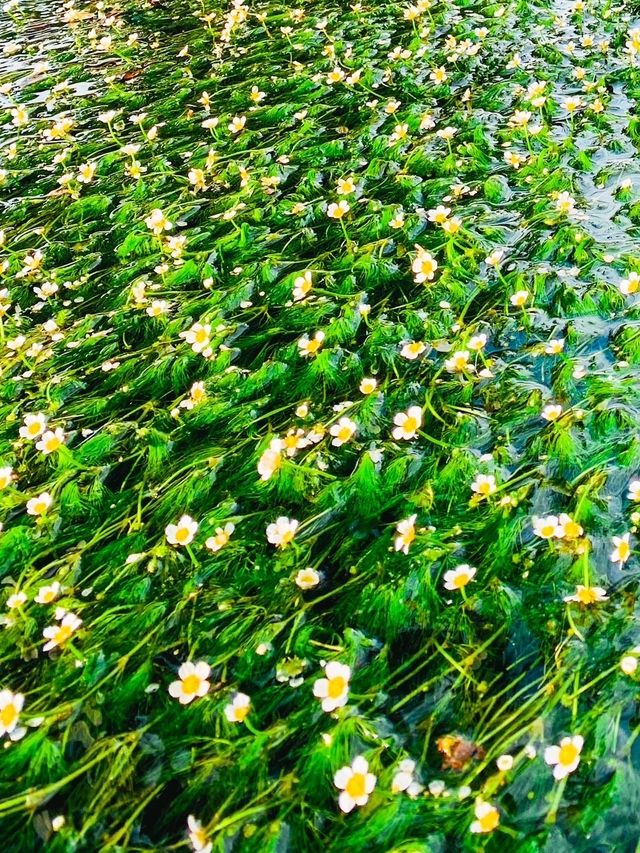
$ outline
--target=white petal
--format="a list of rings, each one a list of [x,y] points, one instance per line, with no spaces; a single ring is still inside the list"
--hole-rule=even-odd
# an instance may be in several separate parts
[[[323,698],[327,697],[328,693],[328,679],[324,678],[316,680],[313,686],[313,693],[315,697],[319,698]]]
[[[343,789],[345,787],[352,775],[351,768],[345,766],[340,769],[335,773],[334,778],[334,783],[336,787]]]
[[[354,800],[346,791],[342,791],[339,797],[339,807],[344,813],[348,813],[353,810],[356,804]]]
[[[206,679],[209,677],[211,670],[210,666],[205,662],[201,661],[196,664],[194,670],[195,674],[202,679]]]
[[[558,763],[554,768],[553,773],[554,777],[558,782],[567,776],[569,771],[568,768]]]
[[[183,680],[189,676],[194,674],[195,670],[194,664],[191,662],[184,662],[180,667],[178,671],[178,677]]]
[[[352,770],[357,773],[367,774],[368,768],[368,763],[366,759],[362,756],[357,756],[352,763]]]

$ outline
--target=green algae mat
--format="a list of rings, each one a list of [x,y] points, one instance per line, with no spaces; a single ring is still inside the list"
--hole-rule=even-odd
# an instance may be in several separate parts
[[[430,0],[369,2],[234,0],[68,3],[7,0],[0,21],[0,818],[5,850],[444,853],[448,851],[636,851],[640,842],[640,631],[638,533],[640,506],[640,6],[606,0]]]

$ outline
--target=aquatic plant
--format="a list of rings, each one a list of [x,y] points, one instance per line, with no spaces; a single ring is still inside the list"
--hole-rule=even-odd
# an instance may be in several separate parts
[[[0,66],[0,496],[1,518],[0,820],[12,850],[103,850],[380,851],[633,849],[639,841],[637,524],[640,520],[640,297],[638,123],[640,27],[632,4],[595,0],[426,0],[345,4],[313,0],[296,9],[274,0],[67,3],[53,18],[49,5],[8,0]]]

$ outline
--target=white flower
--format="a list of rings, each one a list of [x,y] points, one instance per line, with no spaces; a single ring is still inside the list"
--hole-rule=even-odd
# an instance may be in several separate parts
[[[311,567],[306,568],[298,571],[295,577],[295,583],[299,588],[304,590],[313,588],[320,583],[321,577],[317,571]]]
[[[501,262],[504,255],[504,250],[500,249],[495,249],[492,253],[485,258],[485,262],[487,265],[497,269],[500,265]]]
[[[563,531],[559,526],[559,518],[553,515],[550,515],[545,517],[533,517],[533,530],[534,534],[544,539],[550,539],[554,537],[558,537],[559,531]],[[562,536],[562,532],[560,532],[560,536]]]
[[[498,826],[500,818],[497,808],[491,804],[481,800],[477,800],[474,811],[476,819],[470,826],[470,831],[475,834],[482,834],[491,832]]]
[[[630,538],[630,533],[626,532],[622,537],[613,536],[612,539],[614,546],[614,551],[611,553],[610,558],[611,562],[619,562],[621,566],[629,559],[631,553]]]
[[[629,483],[627,497],[630,500],[636,502],[640,502],[640,480],[634,480]]]
[[[579,735],[570,737],[566,737],[561,740],[559,746],[551,746],[546,748],[544,754],[544,759],[547,764],[554,765],[553,775],[558,782],[577,769],[580,761],[580,756],[584,741],[583,737]]]
[[[477,571],[477,569],[466,564],[462,564],[452,570],[447,571],[444,575],[444,585],[447,590],[460,590],[472,581]]]
[[[169,685],[168,691],[171,696],[178,699],[181,704],[188,704],[196,698],[204,697],[211,687],[208,679],[211,671],[210,666],[205,662],[201,661],[197,663],[186,662],[181,665],[178,671],[178,679]]]
[[[321,705],[324,712],[332,712],[346,704],[348,699],[349,685],[352,670],[348,666],[332,660],[325,666],[325,677],[316,680],[313,686],[313,695],[322,700]]]
[[[631,271],[626,279],[622,280],[619,284],[620,292],[624,295],[631,295],[637,292],[640,288],[640,274],[634,271]]]
[[[420,247],[416,246],[418,253],[412,264],[412,270],[414,274],[414,279],[416,283],[422,283],[433,280],[435,273],[438,268],[438,264],[431,254]]]
[[[171,223],[160,209],[157,208],[152,210],[149,216],[145,219],[145,223],[150,230],[157,236],[161,235],[163,231],[167,231],[173,229],[173,223]]]
[[[399,522],[396,527],[396,531],[397,535],[394,542],[394,547],[396,551],[402,551],[405,555],[408,554],[410,546],[415,538],[415,522],[417,515],[414,514],[409,517]]]
[[[217,527],[215,531],[215,535],[208,538],[205,543],[205,546],[214,553],[222,549],[228,542],[235,529],[235,525],[229,521],[224,527]]]
[[[8,596],[6,603],[8,609],[16,609],[21,607],[27,600],[27,595],[22,591],[18,591]]]
[[[588,605],[601,602],[607,600],[606,589],[599,587],[586,586],[578,584],[576,587],[576,592],[572,595],[564,597],[564,602],[575,602],[584,605]]]
[[[469,363],[470,354],[467,350],[455,351],[451,357],[445,360],[445,367],[448,372],[453,373],[458,373],[466,371],[474,372],[475,368],[474,365]]]
[[[323,343],[325,336],[324,332],[318,330],[311,339],[308,335],[306,335],[299,339],[298,344],[299,352],[302,357],[312,357],[316,355]]]
[[[187,514],[181,516],[177,524],[169,524],[165,529],[166,538],[169,544],[179,546],[184,546],[188,545],[192,542],[199,527],[198,523]]]
[[[363,756],[357,756],[350,766],[346,766],[337,771],[334,777],[334,785],[341,790],[339,797],[339,805],[341,810],[346,813],[351,812],[355,806],[362,806],[366,804],[376,784],[376,776],[368,771],[368,763]]]
[[[392,437],[397,440],[410,440],[415,437],[422,424],[422,409],[418,406],[413,406],[408,409],[406,413],[399,413],[395,415],[393,421],[396,426],[392,431]]]
[[[359,387],[360,393],[367,395],[372,393],[376,390],[377,386],[377,379],[369,377],[366,377],[361,380]]]
[[[423,787],[415,778],[415,771],[416,763],[411,759],[403,759],[400,763],[396,772],[393,777],[391,785],[392,793],[406,792],[412,798],[417,796],[422,792]]]
[[[54,431],[48,430],[43,433],[40,439],[35,446],[39,450],[45,455],[52,453],[59,449],[65,441],[65,434],[63,430],[58,427]]]
[[[554,535],[558,538],[575,539],[583,535],[583,528],[579,523],[575,521],[567,513],[561,513],[558,519],[558,525]]]
[[[516,307],[521,307],[525,304],[529,297],[528,291],[523,289],[515,292],[510,298],[511,304]]]
[[[19,433],[20,437],[30,440],[34,440],[40,436],[46,429],[46,416],[40,412],[35,414],[27,414],[24,418],[24,425],[20,428]]]
[[[350,211],[350,206],[346,200],[342,199],[337,203],[332,203],[327,206],[327,215],[331,218],[341,219]]]
[[[231,703],[227,704],[224,709],[225,716],[229,722],[243,722],[249,713],[250,707],[250,697],[243,693],[239,692],[233,695]]]
[[[279,439],[273,439],[268,447],[262,454],[258,462],[258,472],[261,476],[261,480],[265,481],[269,480],[280,467],[282,462],[282,458],[283,442]]]
[[[495,476],[493,475],[478,474],[472,483],[471,486],[472,491],[483,497],[489,496],[495,492],[497,487],[496,484]]]
[[[563,351],[565,342],[564,343],[564,339],[550,339],[545,348],[545,353],[550,355],[554,355],[559,353]]]
[[[245,116],[235,116],[232,120],[228,125],[228,128],[231,133],[236,134],[240,133],[244,129],[247,120]]]
[[[40,587],[34,599],[35,602],[41,604],[49,604],[55,601],[61,590],[61,586],[58,581],[54,581],[52,584]]]
[[[508,771],[512,769],[514,763],[514,759],[512,755],[508,754],[503,754],[496,759],[496,764],[499,770],[503,772]]]
[[[545,406],[540,416],[545,420],[550,422],[558,419],[562,413],[562,406],[558,404],[550,404]]]
[[[9,689],[0,690],[0,737],[8,734],[11,740],[17,740],[24,735],[26,729],[18,727],[19,716],[24,704],[24,696],[18,693],[14,695]]]
[[[410,341],[403,344],[400,355],[408,360],[415,360],[426,350],[426,346],[424,342],[420,341]]]
[[[575,210],[575,199],[566,191],[558,194],[556,198],[556,209],[560,214],[569,215]]]
[[[44,492],[36,497],[30,499],[27,503],[26,507],[28,515],[36,516],[40,516],[46,513],[52,502],[52,497],[48,492]]]
[[[282,516],[277,518],[275,522],[268,525],[266,529],[267,540],[277,547],[284,548],[292,541],[299,525],[299,521]]]
[[[342,417],[337,423],[332,425],[329,431],[333,438],[331,444],[336,447],[339,447],[346,443],[352,438],[356,431],[357,427],[356,423],[348,417]]]
[[[195,853],[211,853],[213,846],[212,842],[209,842],[200,821],[196,819],[194,815],[189,815],[187,821],[189,833],[189,840]]]
[[[297,277],[294,282],[293,297],[293,301],[301,301],[308,295],[312,288],[312,272],[307,270],[302,275]]]
[[[627,675],[633,675],[636,671],[638,667],[638,660],[636,656],[630,655],[626,655],[622,657],[620,662],[620,666],[623,673]]]
[[[208,324],[195,323],[189,330],[180,333],[180,337],[184,338],[191,346],[192,351],[203,355],[207,358],[211,353],[210,340],[211,326]]]
[[[57,626],[49,626],[44,629],[43,635],[47,641],[43,647],[43,651],[48,651],[56,647],[63,645],[82,624],[82,620],[71,612],[67,613],[63,612],[61,624]],[[55,618],[59,618],[57,614]]]
[[[483,350],[487,343],[487,335],[483,333],[476,335],[471,337],[468,343],[469,349],[473,351],[478,351]]]

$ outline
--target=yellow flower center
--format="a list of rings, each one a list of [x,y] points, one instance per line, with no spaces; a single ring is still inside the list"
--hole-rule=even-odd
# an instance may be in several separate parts
[[[39,421],[31,422],[27,427],[27,431],[29,435],[34,436],[38,435],[41,430],[41,425]]]
[[[578,749],[571,743],[561,746],[559,753],[559,764],[566,766],[573,764],[579,755]]]
[[[342,426],[339,431],[337,436],[340,441],[344,442],[348,441],[351,435],[351,429],[347,426]]]
[[[489,832],[495,829],[499,823],[499,812],[495,809],[493,809],[479,819],[479,822],[483,832]]]
[[[306,348],[309,353],[313,353],[317,352],[322,342],[316,339],[314,339],[309,341]]]
[[[200,686],[201,680],[196,674],[192,674],[184,678],[182,682],[183,691],[187,694],[195,694],[198,690]]]
[[[415,528],[411,527],[401,535],[402,542],[406,545],[410,545],[414,541],[415,537]]]
[[[200,329],[195,332],[195,341],[198,343],[204,343],[207,341],[208,337],[207,331],[204,329]]]
[[[185,527],[181,527],[176,530],[175,538],[177,542],[181,544],[185,544],[188,540],[190,536],[190,530]]]
[[[418,424],[416,418],[410,416],[406,418],[403,427],[404,431],[408,433],[413,432],[418,428]]]
[[[591,587],[580,589],[576,594],[576,596],[582,604],[591,604],[597,601],[597,595]]]
[[[353,799],[357,799],[365,795],[366,791],[366,784],[365,775],[361,773],[354,773],[346,784],[345,790]]]
[[[478,484],[477,490],[480,494],[487,495],[491,494],[491,482],[483,481]]]
[[[236,721],[243,722],[247,716],[249,712],[249,706],[247,705],[245,706],[239,706],[234,709],[234,713]]]
[[[555,525],[549,524],[545,524],[540,527],[540,535],[545,538],[548,538],[554,535],[555,529]]]
[[[630,553],[630,546],[626,541],[622,541],[618,546],[618,552],[620,561],[625,561],[629,557]]]
[[[194,845],[198,845],[200,847],[204,847],[207,843],[207,838],[205,832],[201,829],[197,829],[191,833]]]
[[[281,541],[282,545],[290,543],[294,537],[294,531],[289,529],[283,532],[281,536]]]
[[[13,703],[9,702],[0,712],[0,722],[6,730],[15,723],[19,715]]]
[[[564,537],[571,539],[576,538],[581,535],[582,530],[581,526],[573,520],[569,520],[564,526]]]
[[[458,589],[466,586],[469,581],[469,575],[466,573],[459,573],[453,580],[453,586]]]
[[[54,637],[54,641],[57,645],[61,645],[69,639],[73,632],[72,628],[67,625],[61,625],[56,632]]]
[[[328,698],[336,699],[342,696],[347,685],[347,681],[341,676],[337,676],[328,680]]]

